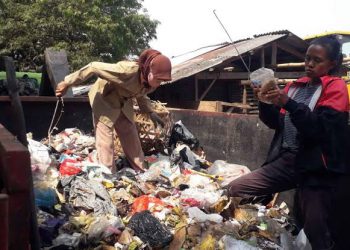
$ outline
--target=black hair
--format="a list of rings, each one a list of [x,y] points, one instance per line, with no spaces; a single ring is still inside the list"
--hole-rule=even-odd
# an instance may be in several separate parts
[[[333,61],[337,62],[336,63],[335,67],[330,70],[328,74],[332,75],[336,74],[339,71],[343,61],[343,57],[341,45],[335,36],[324,36],[326,37],[322,37],[312,40],[314,41],[311,41],[310,45],[319,45],[326,49],[329,60]]]

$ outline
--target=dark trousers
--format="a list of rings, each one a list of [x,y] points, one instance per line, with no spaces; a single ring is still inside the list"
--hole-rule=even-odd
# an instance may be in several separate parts
[[[336,216],[333,212],[336,206],[339,211],[345,210],[340,203],[342,197],[337,197],[336,187],[313,187],[302,185],[298,185],[297,176],[294,165],[295,159],[295,154],[288,152],[283,152],[280,157],[273,161],[254,171],[235,180],[228,185],[228,192],[231,197],[242,197],[247,198],[253,196],[258,196],[267,195],[292,189],[297,187],[297,200],[299,207],[303,227],[313,249],[343,249],[340,243],[335,247],[335,240],[339,241],[344,240],[337,236],[342,227],[340,222],[337,228],[335,225]],[[350,217],[349,213],[342,215]],[[350,227],[350,223],[346,226]]]

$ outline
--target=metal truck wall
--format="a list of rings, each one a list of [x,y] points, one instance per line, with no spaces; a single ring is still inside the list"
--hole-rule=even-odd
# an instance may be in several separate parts
[[[261,165],[265,159],[270,141],[273,133],[264,125],[259,120],[257,116],[194,111],[173,109],[171,111],[174,121],[182,120],[186,127],[198,138],[206,153],[208,160],[213,161],[219,159],[248,166],[250,169],[254,169]],[[27,132],[32,132],[35,139],[40,139],[47,136],[48,130],[56,104],[56,98],[52,97],[21,97],[25,118]],[[65,128],[76,127],[86,132],[91,132],[93,128],[91,109],[89,104],[86,98],[66,98],[64,102],[64,112],[57,126],[59,131]],[[1,97],[0,102],[0,122],[11,132],[12,115],[10,100],[5,97]],[[57,115],[59,115],[60,107],[58,107]]]
[[[266,157],[268,149],[273,133],[259,120],[258,116],[237,114],[232,114],[194,111],[190,110],[172,110],[173,117],[174,121],[181,120],[188,129],[198,138],[206,153],[209,161],[213,161],[218,159],[247,166],[251,169],[255,169],[263,163]]]

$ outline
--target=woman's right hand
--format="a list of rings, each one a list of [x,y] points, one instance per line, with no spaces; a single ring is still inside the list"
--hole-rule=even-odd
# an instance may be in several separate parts
[[[69,86],[63,81],[62,81],[57,85],[55,93],[56,95],[56,97],[61,97],[65,95],[68,90]]]

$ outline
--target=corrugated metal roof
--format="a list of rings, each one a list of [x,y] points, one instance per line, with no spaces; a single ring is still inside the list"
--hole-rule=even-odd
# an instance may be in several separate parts
[[[235,57],[239,56],[236,50],[232,44],[230,44],[225,46],[215,49],[174,66],[172,72],[172,81],[166,83],[171,83],[203,71],[227,61]],[[277,34],[270,33],[272,34],[258,35],[251,39],[241,41],[235,43],[236,47],[240,54],[243,54],[277,40],[289,35],[289,32],[284,31]]]

